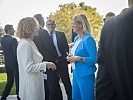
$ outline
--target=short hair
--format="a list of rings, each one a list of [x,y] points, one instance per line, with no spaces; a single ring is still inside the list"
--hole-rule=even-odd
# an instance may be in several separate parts
[[[42,14],[35,14],[34,17],[34,19],[35,17],[41,27],[44,27],[44,17],[43,19]]]
[[[106,18],[105,21],[107,21],[113,18],[115,15],[113,12],[110,12],[106,14]]]
[[[112,17],[116,15],[112,12],[108,12],[106,15],[106,17]]]
[[[7,34],[9,30],[13,29],[13,25],[9,24],[5,25],[4,31],[7,33],[5,34]]]
[[[34,32],[34,28],[37,26],[39,26],[37,20],[35,18],[31,17],[28,17],[21,19],[18,24],[16,34],[19,38],[29,38],[32,34]]]
[[[83,31],[84,33],[88,33],[91,34],[91,27],[88,20],[87,21],[87,17],[83,14],[77,14],[79,15],[75,15],[73,19],[75,21],[79,23],[82,23],[83,27]]]
[[[54,23],[55,24],[56,24],[55,20],[49,18],[48,20],[47,18],[46,24],[46,26],[49,21],[50,21]]]
[[[125,8],[119,13],[121,14],[125,14],[129,9],[130,8]]]

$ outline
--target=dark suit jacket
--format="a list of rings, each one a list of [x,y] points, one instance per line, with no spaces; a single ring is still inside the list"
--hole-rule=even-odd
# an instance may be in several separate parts
[[[18,44],[17,39],[10,35],[4,35],[1,40],[1,43],[2,47],[5,60],[5,67],[9,67],[18,68],[17,57],[16,53],[17,55],[16,51],[17,47]]]
[[[75,38],[78,34],[77,33],[73,31],[73,28],[72,30],[71,39],[73,43]]]
[[[40,29],[40,32],[39,36],[35,37],[34,40],[34,41],[38,48],[41,54],[43,55],[44,59],[44,60],[48,61],[52,61],[54,62],[56,58],[57,60],[58,56],[59,55],[57,55],[55,47],[50,37],[48,32],[44,29]],[[68,43],[67,42],[64,32],[55,31],[56,33],[58,47],[60,52],[63,57],[66,57],[67,56],[66,53],[67,52],[69,51]]]
[[[130,8],[126,13],[118,15],[118,16],[111,20],[105,23],[101,33],[100,45],[102,49],[103,55],[103,57],[100,57],[105,59],[100,61],[104,61],[105,65],[103,71],[108,76],[102,80],[100,81],[104,81],[103,84],[97,84],[96,86],[97,88],[101,88],[101,91],[99,93],[96,91],[97,92],[96,94],[100,95],[100,94],[104,95],[103,98],[97,99],[95,100],[133,100],[133,66],[133,42],[133,8]],[[101,74],[101,76],[102,78],[104,74]],[[99,76],[98,76],[99,78],[101,77]],[[108,82],[108,86],[107,84]],[[102,88],[100,87],[104,87]]]

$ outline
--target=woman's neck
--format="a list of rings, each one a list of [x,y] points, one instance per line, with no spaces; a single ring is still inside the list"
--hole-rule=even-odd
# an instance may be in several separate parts
[[[31,37],[28,38],[33,41],[33,37],[34,38],[32,35]]]
[[[79,38],[82,38],[84,34],[83,30],[80,30],[77,32],[79,36]]]
[[[82,38],[84,34],[83,32],[79,34],[79,39],[83,39]]]

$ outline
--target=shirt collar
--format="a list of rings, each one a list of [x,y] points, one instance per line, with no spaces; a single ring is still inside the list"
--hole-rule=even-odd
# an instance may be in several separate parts
[[[49,35],[51,35],[51,34],[48,30]],[[53,31],[53,34],[55,34],[55,31]]]

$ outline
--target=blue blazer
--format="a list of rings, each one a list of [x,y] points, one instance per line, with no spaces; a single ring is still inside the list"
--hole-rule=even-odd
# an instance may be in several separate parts
[[[79,56],[84,57],[85,61],[86,62],[75,62],[75,69],[73,71],[73,75],[76,77],[82,77],[87,76],[91,74],[95,74],[94,73],[96,70],[95,62],[96,64],[96,57],[97,53],[96,44],[92,36],[90,35],[92,34],[84,34],[84,35],[81,42],[79,44],[77,48],[76,49],[74,57],[75,56]],[[79,37],[80,36],[76,36],[75,40],[73,41],[76,42]]]

